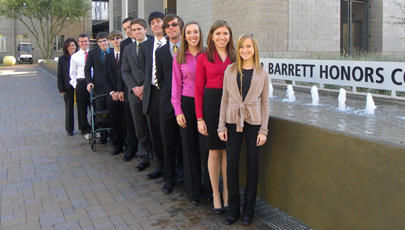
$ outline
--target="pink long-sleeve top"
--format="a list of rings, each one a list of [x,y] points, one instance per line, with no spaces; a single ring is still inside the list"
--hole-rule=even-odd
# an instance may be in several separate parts
[[[215,51],[215,59],[212,64],[207,58],[207,54],[205,52],[198,57],[196,69],[196,75],[195,98],[195,107],[197,119],[203,118],[203,97],[205,88],[222,89],[223,87],[223,83],[224,73],[228,65],[233,64],[228,56],[224,62],[223,62]]]
[[[183,113],[181,106],[181,96],[194,97],[195,93],[194,94],[195,89],[196,75],[196,65],[198,56],[200,56],[199,52],[195,57],[187,50],[185,53],[185,60],[186,62],[182,64],[178,64],[176,60],[177,54],[173,57],[172,80],[172,93],[171,102],[174,108],[176,116]]]

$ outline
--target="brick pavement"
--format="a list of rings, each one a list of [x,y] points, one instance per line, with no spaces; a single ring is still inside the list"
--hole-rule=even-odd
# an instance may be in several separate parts
[[[76,128],[74,137],[67,136],[64,127],[64,109],[63,98],[58,93],[55,79],[35,65],[20,65],[0,68],[0,192],[1,202],[0,213],[1,221],[0,226],[1,230],[44,229],[239,229],[269,229],[256,218],[251,227],[245,227],[239,222],[230,227],[223,224],[225,215],[217,216],[211,210],[211,204],[203,201],[197,208],[189,204],[182,191],[182,186],[177,186],[173,194],[165,195],[161,192],[162,180],[146,180],[143,175],[152,171],[151,167],[144,172],[136,172],[134,169],[138,162],[138,158],[126,163],[122,162],[122,154],[113,157],[109,155],[110,145],[98,145],[98,152],[92,152],[88,143],[78,132]]]

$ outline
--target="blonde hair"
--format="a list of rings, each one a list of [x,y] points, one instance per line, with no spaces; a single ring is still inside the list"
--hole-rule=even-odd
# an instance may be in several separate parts
[[[243,34],[238,38],[236,52],[237,53],[236,57],[236,61],[234,66],[233,67],[233,68],[237,68],[238,71],[241,76],[243,75],[242,72],[243,59],[241,58],[240,53],[239,51],[241,46],[246,39],[250,38],[253,44],[254,50],[253,60],[254,62],[254,69],[258,70],[262,70],[263,68],[260,62],[260,58],[258,44],[256,39],[253,34]]]
[[[197,22],[189,22],[183,27],[182,32],[181,39],[181,43],[179,51],[177,54],[177,56],[176,60],[178,64],[182,64],[186,62],[185,57],[185,53],[188,49],[188,43],[186,39],[186,29],[189,25],[193,25],[194,24],[198,26],[199,34],[200,32],[200,37],[199,42],[197,46],[200,53],[203,52],[203,37],[202,32],[200,26]]]

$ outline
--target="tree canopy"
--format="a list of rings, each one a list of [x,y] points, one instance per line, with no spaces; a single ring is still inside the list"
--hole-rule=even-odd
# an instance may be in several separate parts
[[[74,24],[82,20],[91,6],[83,0],[0,0],[0,15],[17,20],[22,22],[35,39],[40,50],[45,58],[51,58],[53,50],[53,45],[55,40],[55,36],[65,27],[70,24]]]

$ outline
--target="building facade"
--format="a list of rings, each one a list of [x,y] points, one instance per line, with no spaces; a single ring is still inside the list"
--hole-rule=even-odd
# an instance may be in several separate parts
[[[405,58],[405,25],[394,25],[395,17],[405,17],[401,9],[395,2],[403,3],[403,1],[389,0],[290,0],[208,0],[204,1],[192,0],[177,0],[177,13],[186,21],[196,21],[200,23],[206,35],[212,22],[218,19],[224,19],[229,23],[236,37],[244,33],[253,33],[258,39],[262,57],[295,57],[306,56],[312,53],[334,53],[354,51],[382,52],[384,54],[393,55],[400,58]]]
[[[34,47],[33,54],[34,60],[36,61],[43,58],[41,51],[38,46],[34,36],[32,36],[28,30],[22,23],[17,20],[13,19],[8,19],[0,15],[0,62],[3,60],[4,56],[12,56],[16,57],[18,53],[17,48],[19,43],[32,43],[33,49]],[[69,25],[65,28],[56,36],[54,45],[53,46],[53,53],[52,57],[58,57],[62,55],[62,50],[65,39],[72,37],[77,39],[78,35],[82,33],[86,33],[91,35],[92,29],[92,14],[90,10],[87,16],[80,22],[76,24]],[[90,4],[92,0],[85,0]],[[44,38],[40,37],[39,39],[40,41]]]

